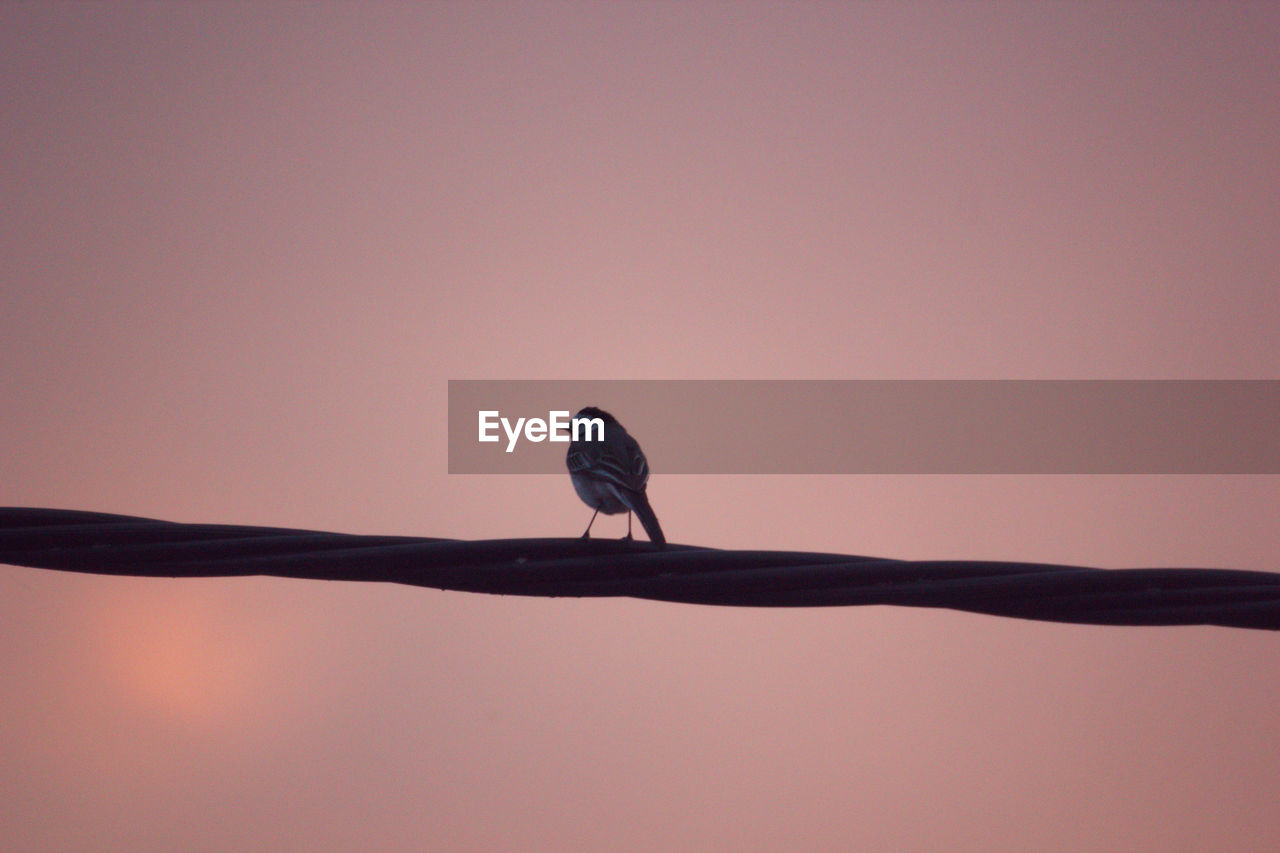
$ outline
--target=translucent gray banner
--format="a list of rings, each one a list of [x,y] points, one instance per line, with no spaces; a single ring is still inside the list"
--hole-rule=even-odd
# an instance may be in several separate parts
[[[640,443],[654,473],[666,474],[1280,474],[1280,380],[450,380],[449,385],[449,473],[563,474],[567,442],[551,440],[548,425],[589,404],[610,411]]]

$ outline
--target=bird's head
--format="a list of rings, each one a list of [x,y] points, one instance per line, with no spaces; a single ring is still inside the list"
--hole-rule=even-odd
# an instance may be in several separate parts
[[[600,419],[606,424],[615,424],[619,422],[609,413],[601,409],[594,407],[585,407],[578,412],[573,416],[573,420],[584,419],[582,420]]]

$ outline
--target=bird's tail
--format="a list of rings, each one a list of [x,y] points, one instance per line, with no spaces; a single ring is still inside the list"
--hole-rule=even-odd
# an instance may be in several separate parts
[[[631,508],[635,513],[643,526],[650,541],[657,545],[661,546],[665,544],[665,537],[658,520],[650,504],[644,491],[630,493],[631,501]]]

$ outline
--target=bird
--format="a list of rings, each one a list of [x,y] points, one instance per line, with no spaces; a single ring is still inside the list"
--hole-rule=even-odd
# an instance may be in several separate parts
[[[596,407],[585,407],[572,417],[572,422],[598,420],[603,422],[603,440],[586,441],[596,436],[588,423],[580,423],[572,435],[565,461],[575,490],[584,503],[595,510],[582,539],[590,538],[590,529],[600,511],[609,515],[628,512],[628,533],[625,539],[631,540],[631,512],[637,515],[651,542],[659,546],[665,545],[665,536],[645,493],[649,472],[648,463],[638,443],[611,414]]]

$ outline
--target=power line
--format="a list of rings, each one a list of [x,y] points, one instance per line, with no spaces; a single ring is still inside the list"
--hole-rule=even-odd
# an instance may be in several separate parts
[[[673,602],[762,607],[889,605],[942,608],[1045,621],[1115,625],[1211,625],[1280,630],[1280,574],[1226,569],[1170,568],[1104,569],[1036,563],[984,561],[912,561],[822,553],[726,550],[678,545],[656,548],[647,542],[573,538],[475,540],[360,535],[269,527],[176,523],[128,516],[43,508],[0,508],[0,563],[99,574],[160,577],[271,576],[305,579],[389,582],[467,592],[554,597],[623,596]]]

